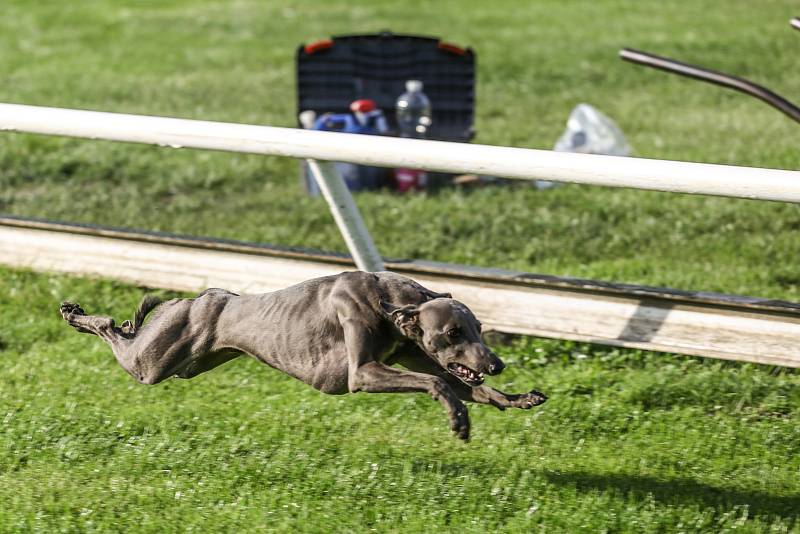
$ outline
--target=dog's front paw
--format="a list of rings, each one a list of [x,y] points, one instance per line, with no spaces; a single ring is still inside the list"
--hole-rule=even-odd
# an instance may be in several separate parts
[[[470,433],[470,424],[468,412],[465,406],[462,405],[454,410],[451,415],[451,430],[453,430],[459,438],[465,441],[469,441]]]
[[[536,390],[531,390],[529,393],[521,394],[511,401],[511,406],[514,407],[524,409],[528,409],[542,404],[547,401],[547,396]]]

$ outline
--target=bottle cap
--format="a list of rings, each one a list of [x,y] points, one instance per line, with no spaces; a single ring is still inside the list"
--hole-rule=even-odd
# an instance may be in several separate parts
[[[423,82],[419,80],[407,80],[405,84],[407,92],[413,92],[422,91],[423,87]]]
[[[374,100],[368,99],[358,99],[360,100],[353,101],[350,105],[350,109],[353,113],[358,112],[366,113],[374,110],[376,107]]]

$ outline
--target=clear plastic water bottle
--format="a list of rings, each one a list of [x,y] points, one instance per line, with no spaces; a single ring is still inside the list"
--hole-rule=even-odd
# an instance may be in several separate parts
[[[418,80],[406,80],[406,92],[399,96],[396,102],[396,115],[400,137],[417,138],[425,138],[431,125],[431,105],[429,100],[423,91],[423,83]]]
[[[426,137],[431,124],[431,105],[429,100],[422,90],[424,84],[418,80],[406,80],[406,92],[399,96],[396,102],[396,115],[399,133],[400,137],[422,139]],[[394,170],[394,185],[396,191],[401,192],[423,190],[427,187],[428,177],[426,172],[422,170],[409,168],[399,168]]]

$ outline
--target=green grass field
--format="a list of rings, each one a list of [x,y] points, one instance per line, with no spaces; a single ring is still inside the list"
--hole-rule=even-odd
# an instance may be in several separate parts
[[[472,406],[473,441],[466,446],[450,435],[442,409],[423,395],[324,396],[251,360],[238,361],[191,381],[171,381],[152,388],[137,385],[121,370],[100,340],[71,332],[56,314],[60,300],[77,299],[90,310],[127,318],[145,289],[109,282],[0,269],[0,531],[97,531],[500,532],[800,532],[800,373],[788,370],[528,338],[495,347],[509,368],[491,384],[514,391],[538,387],[552,399],[537,411],[504,412]],[[620,62],[616,50],[628,45],[750,77],[792,98],[800,84],[796,61],[800,36],[787,25],[797,6],[787,1],[554,2],[291,2],[154,0],[137,2],[4,0],[0,22],[0,101],[276,125],[294,125],[293,56],[297,44],[336,34],[381,30],[435,35],[475,48],[478,55],[477,142],[550,149],[574,104],[588,101],[618,121],[639,156],[782,168],[798,168],[797,125],[754,99]],[[467,190],[445,189],[426,195],[359,194],[357,200],[383,254],[583,277],[800,300],[800,209],[794,205],[566,185],[546,192],[518,186]],[[297,161],[22,135],[1,135],[0,140],[0,212],[345,251],[322,200],[305,198],[298,184]]]

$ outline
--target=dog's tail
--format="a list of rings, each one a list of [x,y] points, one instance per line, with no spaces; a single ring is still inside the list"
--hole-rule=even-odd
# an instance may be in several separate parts
[[[153,295],[145,295],[142,300],[135,314],[134,321],[134,329],[137,330],[142,326],[147,315],[155,308],[162,303],[161,299]]]

